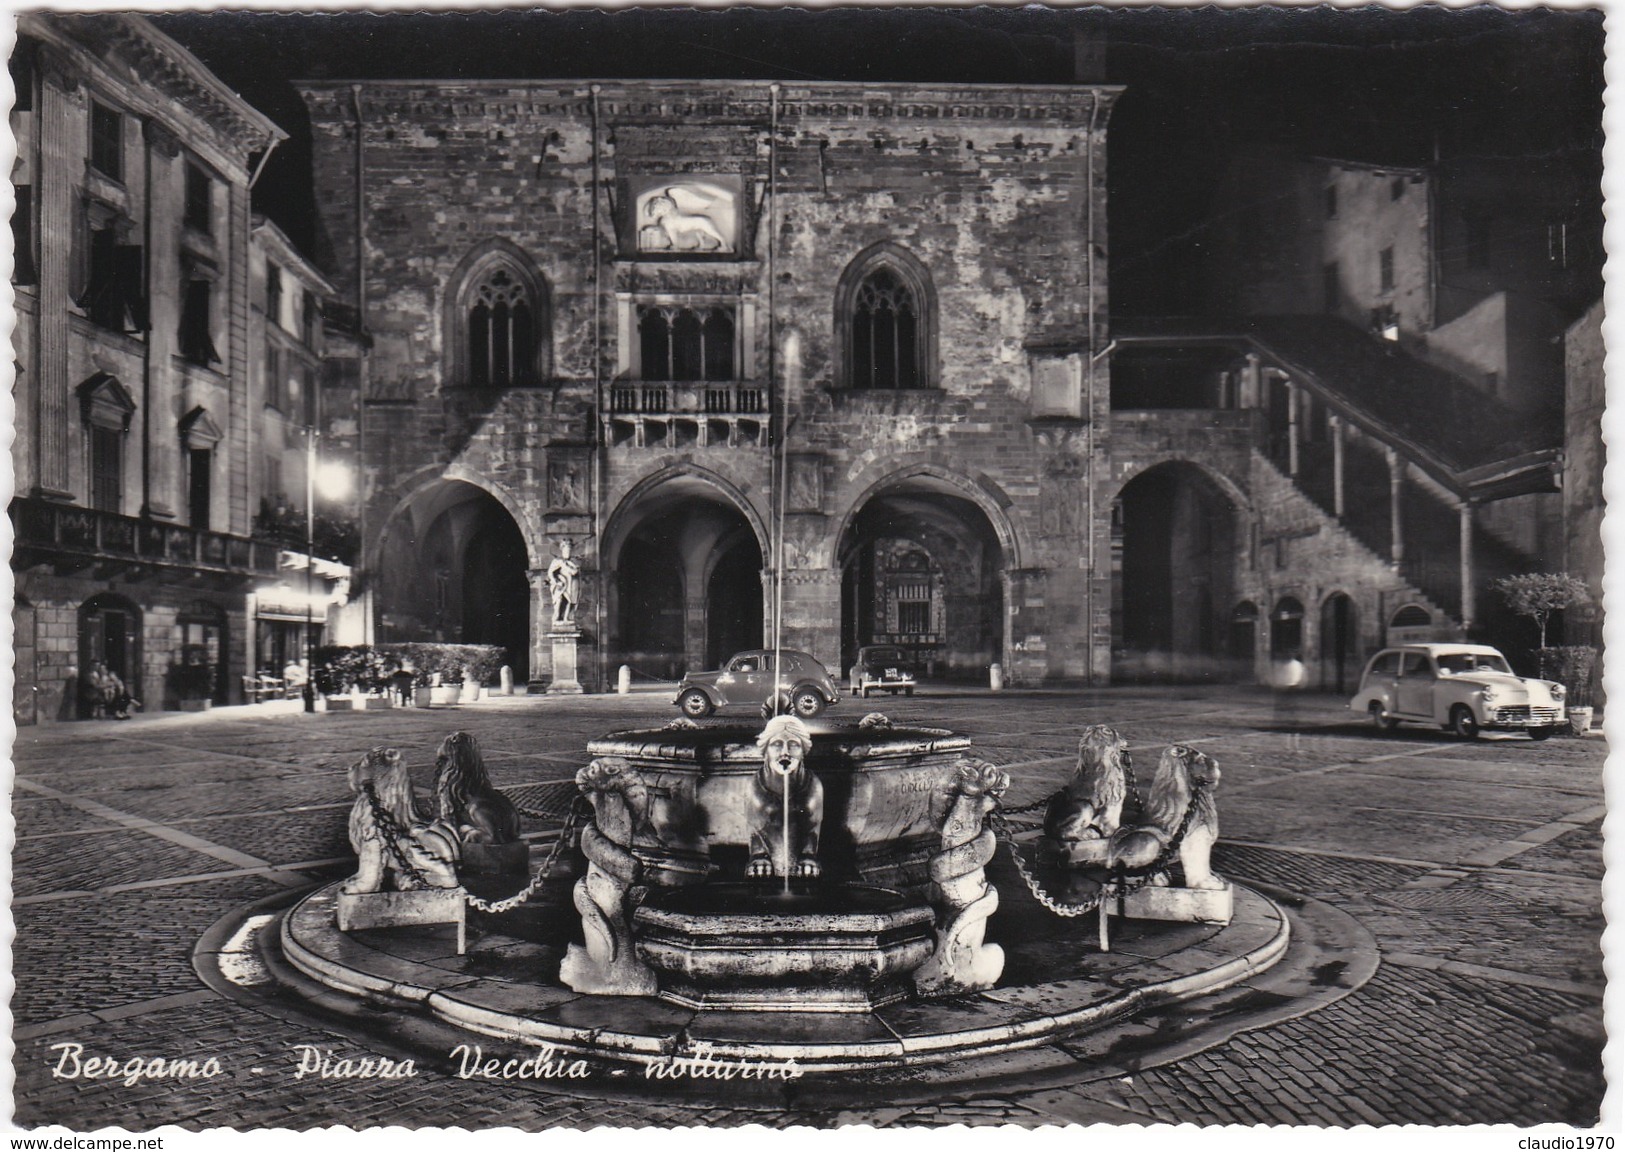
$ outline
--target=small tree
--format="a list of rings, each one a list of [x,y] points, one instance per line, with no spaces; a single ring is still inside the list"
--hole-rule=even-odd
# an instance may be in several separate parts
[[[1513,613],[1529,618],[1536,624],[1539,634],[1539,649],[1545,651],[1547,627],[1553,613],[1574,607],[1589,606],[1593,601],[1586,584],[1581,580],[1566,573],[1531,573],[1502,578],[1493,585],[1503,596]]]

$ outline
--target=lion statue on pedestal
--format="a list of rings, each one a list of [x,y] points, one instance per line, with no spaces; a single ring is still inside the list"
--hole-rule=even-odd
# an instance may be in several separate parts
[[[349,785],[357,797],[349,815],[349,840],[360,861],[357,873],[341,888],[344,893],[357,894],[419,888],[451,889],[460,886],[454,866],[460,857],[460,840],[456,829],[443,821],[424,824],[416,819],[411,778],[399,750],[380,747],[370,750],[348,770]],[[418,872],[416,878],[406,866]]]
[[[1144,807],[1143,823],[1121,828],[1111,837],[1106,862],[1109,867],[1146,868],[1158,860],[1177,833],[1189,810],[1195,807],[1177,850],[1184,875],[1185,888],[1222,890],[1226,883],[1211,870],[1210,854],[1218,836],[1218,814],[1213,792],[1220,779],[1219,767],[1211,757],[1189,746],[1175,745],[1165,750],[1159,760]],[[1161,885],[1169,884],[1166,870],[1151,882]]]
[[[1112,835],[1118,830],[1128,789],[1126,776],[1130,761],[1128,741],[1114,729],[1104,725],[1092,725],[1080,737],[1076,769],[1063,790],[1052,798],[1046,811],[1044,834],[1059,847],[1062,861],[1074,865],[1104,863]]]
[[[437,755],[434,785],[440,821],[456,828],[463,842],[473,844],[511,844],[520,838],[521,818],[513,802],[492,785],[476,739],[469,732],[459,731],[451,734],[442,742]]]

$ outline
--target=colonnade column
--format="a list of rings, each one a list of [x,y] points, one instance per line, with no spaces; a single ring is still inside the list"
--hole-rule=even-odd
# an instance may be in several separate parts
[[[1462,626],[1465,633],[1472,627],[1476,613],[1472,556],[1473,535],[1471,502],[1463,500],[1459,506],[1460,528],[1460,585]]]
[[[1389,472],[1390,492],[1391,561],[1397,566],[1403,561],[1404,555],[1402,528],[1401,502],[1404,467],[1395,448],[1389,447],[1385,449]]]
[[[1288,474],[1295,478],[1299,475],[1300,463],[1299,430],[1301,406],[1301,390],[1288,379],[1287,383],[1288,405]]]
[[[1333,445],[1333,486],[1334,514],[1340,520],[1345,516],[1345,447],[1343,422],[1341,417],[1334,415],[1329,419]]]

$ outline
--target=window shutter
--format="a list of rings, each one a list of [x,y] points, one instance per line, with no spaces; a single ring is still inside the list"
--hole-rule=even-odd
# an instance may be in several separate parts
[[[127,316],[128,325],[126,330],[144,332],[150,329],[148,309],[144,291],[143,250],[140,245],[116,245],[114,259],[114,274]]]

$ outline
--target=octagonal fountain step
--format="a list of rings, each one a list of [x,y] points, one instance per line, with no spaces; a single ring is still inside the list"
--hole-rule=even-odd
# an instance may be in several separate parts
[[[660,998],[692,1008],[790,1012],[866,1012],[903,999],[911,992],[908,977],[934,952],[933,909],[890,890],[866,886],[795,883],[786,891],[772,881],[764,883],[725,883],[650,891],[633,917],[637,953],[658,976]]]

